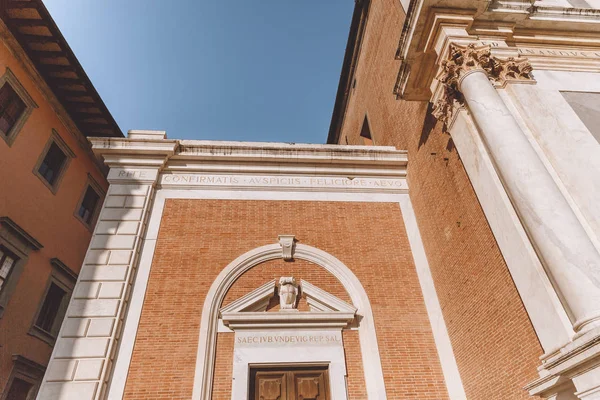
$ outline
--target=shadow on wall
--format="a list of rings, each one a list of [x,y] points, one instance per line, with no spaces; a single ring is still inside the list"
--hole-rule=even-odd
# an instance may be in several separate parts
[[[425,114],[425,117],[421,134],[419,139],[418,148],[420,150],[422,146],[426,144],[431,134],[434,130],[436,125],[437,125],[438,121],[433,115],[433,103],[428,103],[427,110]],[[451,137],[449,137],[446,147],[447,152],[452,152],[455,148],[453,141]],[[445,129],[444,133],[450,134]]]

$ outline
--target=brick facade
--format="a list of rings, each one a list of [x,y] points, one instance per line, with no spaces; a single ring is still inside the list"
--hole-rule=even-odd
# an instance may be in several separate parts
[[[351,268],[365,288],[372,306],[388,398],[446,399],[447,395],[438,358],[398,203],[359,203],[292,201],[175,200],[169,198],[166,202],[125,391],[125,399],[190,398],[193,384],[201,312],[205,294],[219,272],[236,257],[256,247],[275,242],[278,234],[291,233],[301,242],[329,252]],[[319,267],[300,261],[289,263],[278,260],[259,265],[242,276],[227,294],[226,303],[276,277],[293,275],[324,288],[344,300],[350,300],[339,282]],[[217,359],[213,398],[229,398],[232,349],[232,334],[219,334],[217,341]],[[344,332],[350,395],[353,400],[365,398],[357,331]]]
[[[400,64],[394,57],[403,26],[404,15],[399,0],[372,0],[355,76],[356,84],[350,93],[339,140],[340,144],[363,144],[363,139],[359,135],[364,118],[368,116],[372,136],[376,145],[392,145],[409,151],[408,179],[411,198],[465,391],[469,399],[530,398],[523,389],[524,385],[534,379],[542,350],[471,184],[449,135],[442,133],[442,128],[431,115],[426,102],[409,102],[396,99],[392,93]]]

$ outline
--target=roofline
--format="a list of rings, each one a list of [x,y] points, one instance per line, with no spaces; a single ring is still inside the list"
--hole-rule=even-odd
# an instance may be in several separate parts
[[[38,35],[23,35],[8,13],[11,8],[9,2],[0,0],[0,17],[23,50],[39,74],[46,83],[56,98],[67,112],[74,123],[82,134],[87,137],[94,136],[101,136],[98,132],[84,127],[86,118],[93,118],[94,115],[101,116],[108,123],[107,128],[113,132],[104,136],[117,137],[124,137],[123,133],[77,58],[49,12],[41,0],[30,0],[25,8],[35,9],[39,15],[41,19],[22,19],[26,25],[29,21],[33,23],[40,23],[49,30],[53,36],[38,36],[43,39],[49,39],[59,45],[61,50],[61,56],[65,57],[69,63],[68,67],[72,69],[81,83],[87,90],[82,94],[92,98],[94,103],[86,103],[91,107],[95,107],[100,110],[101,114],[91,114],[92,117],[80,118],[73,115],[66,95],[59,93],[62,89],[52,80],[57,78],[50,75],[44,71],[44,64],[37,58],[32,56],[32,51],[28,44],[26,36],[33,37]],[[75,91],[70,96],[77,96]]]
[[[327,144],[338,144],[341,130],[347,106],[350,91],[356,67],[367,20],[370,3],[370,0],[356,0],[346,48],[338,87],[327,140]]]

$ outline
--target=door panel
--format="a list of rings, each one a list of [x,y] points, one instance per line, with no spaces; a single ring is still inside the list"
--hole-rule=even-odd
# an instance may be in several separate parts
[[[299,367],[281,368],[271,368],[251,369],[250,384],[250,400],[329,400],[328,376],[326,367]]]
[[[257,372],[255,380],[255,396],[256,400],[288,400],[287,391],[287,384],[288,378],[286,372]]]

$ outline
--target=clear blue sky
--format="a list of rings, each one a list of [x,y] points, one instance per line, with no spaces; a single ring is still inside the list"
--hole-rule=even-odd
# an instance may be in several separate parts
[[[123,131],[131,129],[151,129],[166,130],[170,138],[194,139],[270,141],[324,143],[327,136],[354,4],[351,0],[43,0],[47,7],[98,91]]]

